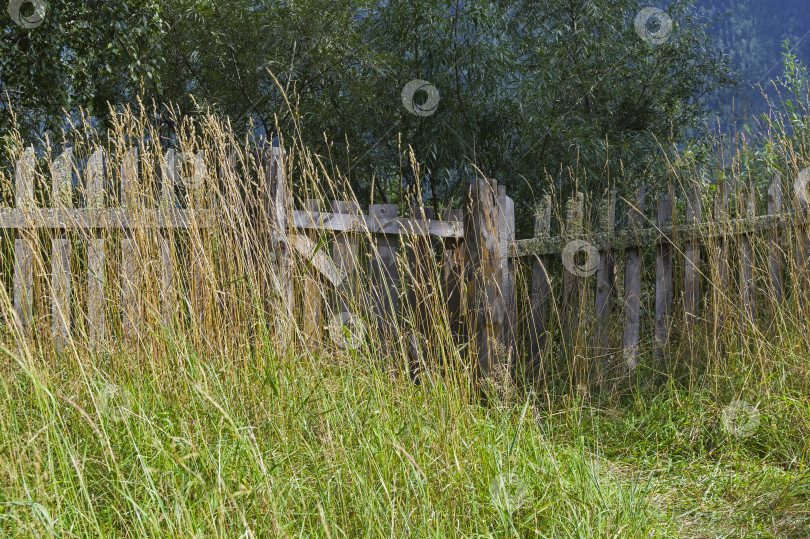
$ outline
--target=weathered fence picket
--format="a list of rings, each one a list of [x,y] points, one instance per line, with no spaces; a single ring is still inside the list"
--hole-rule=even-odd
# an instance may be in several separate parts
[[[122,334],[140,340],[146,309],[167,325],[184,318],[178,304],[183,289],[200,325],[209,299],[216,296],[211,242],[216,235],[208,229],[232,211],[261,211],[267,240],[244,245],[246,276],[263,297],[281,332],[287,323],[299,318],[309,349],[321,349],[328,296],[323,287],[333,286],[336,311],[370,321],[381,331],[378,348],[384,355],[409,348],[412,374],[423,372],[422,348],[442,341],[436,325],[444,318],[460,358],[477,358],[473,367],[481,378],[498,373],[505,364],[549,367],[548,357],[572,359],[558,364],[579,374],[597,372],[600,383],[636,373],[639,365],[658,367],[672,347],[674,312],[682,310],[686,324],[681,335],[691,344],[703,317],[713,329],[720,354],[733,337],[728,321],[737,314],[743,336],[758,319],[758,303],[766,292],[775,309],[788,294],[788,275],[800,305],[807,299],[808,219],[803,193],[793,193],[794,211],[782,211],[782,177],[774,173],[767,189],[767,215],[756,216],[756,188],[752,181],[739,188],[726,179],[715,185],[711,219],[703,219],[704,190],[699,184],[685,190],[685,212],[680,220],[672,187],[657,193],[656,225],[647,225],[644,186],[627,201],[625,225],[617,231],[615,191],[598,202],[596,232],[585,232],[585,196],[577,191],[567,201],[557,236],[552,236],[552,197],[544,193],[536,210],[533,239],[515,239],[514,202],[495,180],[480,178],[464,182],[462,210],[446,209],[440,221],[417,201],[409,217],[399,217],[399,205],[375,204],[364,215],[355,202],[331,201],[331,213],[323,213],[317,200],[305,200],[303,210],[294,209],[286,181],[284,153],[277,144],[258,153],[256,163],[262,201],[253,209],[214,208],[210,191],[220,184],[209,173],[238,177],[233,159],[208,171],[204,152],[182,155],[169,149],[158,167],[158,199],[153,205],[146,195],[154,183],[142,176],[153,169],[135,148],[125,153],[117,171],[111,170],[103,150],[95,148],[82,169],[69,148],[49,166],[51,208],[36,208],[34,194],[37,165],[34,149],[28,147],[15,164],[15,208],[0,208],[0,227],[15,230],[13,290],[15,316],[24,335],[31,336],[34,322],[50,315],[50,333],[60,349],[83,330],[92,346],[106,344],[119,316],[109,317],[108,305],[119,305]],[[50,231],[49,297],[41,309],[35,283],[44,272],[37,242],[40,229]],[[82,294],[71,274],[73,239],[86,244],[86,294]],[[683,283],[679,303],[675,303],[674,253],[684,253]],[[757,238],[763,237],[766,288],[757,289]],[[295,297],[293,251],[297,251],[308,264]],[[120,181],[120,204],[106,204],[105,178]],[[655,247],[654,282],[645,284],[645,250]],[[84,207],[73,208],[74,172],[85,186]],[[139,291],[151,285],[159,291],[160,305],[147,306]],[[176,243],[188,241],[188,268],[176,266]],[[642,304],[651,285],[656,306],[648,324]],[[650,362],[645,361],[644,327],[652,326]],[[729,216],[728,197],[736,188],[737,217]],[[520,272],[519,257],[530,257],[531,275]],[[108,288],[107,275],[120,259],[120,271]],[[115,245],[113,231],[120,231],[120,253],[106,251]],[[529,288],[529,303],[518,301],[517,291]],[[592,347],[595,362],[583,356],[582,344]],[[789,250],[795,253],[790,273],[784,269]],[[716,318],[699,316],[704,301]],[[441,257],[434,250],[434,237],[443,241]],[[614,335],[614,319],[623,321],[623,332]],[[180,201],[175,188],[183,186],[188,196]],[[623,257],[623,280],[619,282],[618,257]],[[559,256],[563,258],[560,280],[555,275]],[[446,309],[446,318],[437,315],[436,305]],[[731,258],[740,270],[730,276]],[[711,286],[700,287],[704,276],[711,278]],[[618,283],[623,282],[621,301],[617,301]],[[86,296],[86,309],[78,303]]]

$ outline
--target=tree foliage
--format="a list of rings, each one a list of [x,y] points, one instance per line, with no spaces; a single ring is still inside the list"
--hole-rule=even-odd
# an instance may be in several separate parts
[[[633,20],[645,4],[639,0],[438,0],[368,0],[244,1],[156,0],[100,4],[90,20],[92,9],[68,6],[48,23],[59,32],[28,31],[14,41],[24,57],[19,69],[4,67],[2,83],[9,88],[32,88],[44,78],[34,66],[47,63],[47,78],[56,89],[54,99],[19,102],[39,120],[57,118],[58,108],[92,104],[94,114],[103,115],[101,103],[133,101],[138,90],[147,102],[176,103],[183,113],[194,114],[201,106],[229,116],[236,130],[248,133],[252,121],[259,133],[281,132],[297,136],[320,157],[347,172],[358,195],[368,201],[373,177],[376,200],[400,201],[419,186],[433,206],[459,195],[461,180],[479,170],[507,185],[520,208],[529,209],[537,192],[555,181],[562,190],[573,189],[572,170],[580,189],[592,189],[631,179],[648,179],[661,171],[661,148],[687,140],[705,113],[705,93],[731,82],[729,65],[707,33],[709,19],[698,15],[689,1],[680,0],[666,7],[675,27],[663,44],[651,45],[637,34]],[[402,105],[402,89],[413,79],[428,81],[441,97],[434,113],[418,116]],[[60,46],[88,52],[88,56],[60,53]],[[90,30],[78,40],[70,29],[78,26]],[[411,148],[418,167],[414,172],[408,161]],[[417,91],[415,101],[420,104],[428,95]]]

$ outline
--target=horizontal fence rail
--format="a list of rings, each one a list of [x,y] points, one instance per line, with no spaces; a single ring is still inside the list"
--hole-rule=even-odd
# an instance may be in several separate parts
[[[235,211],[248,227],[256,215],[269,224],[258,245],[218,239],[228,249],[245,250],[245,266],[258,265],[256,258],[272,252],[272,275],[250,275],[266,298],[281,297],[268,312],[299,318],[308,343],[321,344],[329,307],[343,321],[359,315],[373,322],[384,343],[399,342],[405,325],[414,348],[437,333],[429,302],[439,306],[457,352],[475,357],[477,375],[486,378],[504,366],[520,362],[540,372],[549,353],[568,357],[567,368],[583,373],[582,383],[598,382],[613,390],[618,379],[631,377],[650,350],[655,359],[667,354],[677,319],[683,322],[679,337],[687,343],[697,324],[707,324],[718,336],[727,335],[732,316],[756,325],[759,303],[809,296],[810,220],[801,193],[793,193],[793,208],[783,204],[781,176],[774,176],[759,206],[754,185],[720,183],[709,194],[704,184],[683,190],[681,217],[672,188],[654,195],[640,188],[619,206],[614,192],[590,208],[583,193],[574,193],[557,219],[549,194],[542,197],[536,211],[534,238],[515,238],[514,202],[495,180],[481,178],[464,183],[463,208],[446,210],[438,220],[430,208],[412,207],[409,216],[399,216],[399,205],[374,204],[364,213],[356,202],[307,200],[296,210],[287,183],[285,153],[277,146],[263,150],[256,160],[258,202],[251,206],[243,201],[222,207],[204,197],[224,181],[238,179],[232,158],[216,171],[206,169],[204,152],[184,156],[170,149],[149,178],[136,149],[130,150],[114,172],[100,148],[80,168],[68,149],[49,167],[51,208],[36,207],[34,192],[36,157],[29,147],[15,165],[14,208],[0,208],[0,228],[14,236],[12,279],[14,315],[22,332],[30,333],[34,304],[34,278],[43,271],[50,276],[47,313],[53,337],[62,343],[73,337],[79,318],[91,345],[109,338],[109,263],[114,259],[122,334],[137,337],[140,323],[147,314],[138,292],[146,285],[159,289],[160,306],[152,306],[163,323],[170,323],[184,297],[191,307],[204,296],[226,296],[209,275],[214,256],[206,245],[212,230],[234,220]],[[49,237],[49,268],[40,268],[36,262],[40,235]],[[71,261],[77,245],[81,245],[83,279],[77,280]],[[180,161],[195,165],[191,177],[180,174]],[[117,179],[118,196],[108,194],[107,178]],[[80,281],[85,302],[81,310],[75,304]],[[729,191],[735,191],[736,212],[729,210]],[[143,251],[144,238],[156,246],[151,252]],[[368,312],[354,312],[357,303],[368,304]],[[185,250],[180,267],[176,254],[182,244]],[[186,195],[181,202],[176,188],[182,186]],[[83,185],[82,197],[74,197],[77,186]]]

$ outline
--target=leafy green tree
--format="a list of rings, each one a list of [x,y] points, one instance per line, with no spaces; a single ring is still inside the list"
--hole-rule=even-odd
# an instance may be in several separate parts
[[[28,2],[13,0],[0,16],[0,133],[7,134],[12,125],[12,113],[16,115],[17,125],[25,139],[30,139],[49,131],[56,132],[65,125],[65,111],[72,113],[83,107],[98,121],[104,123],[108,110],[108,103],[117,104],[131,103],[143,92],[159,83],[164,57],[159,47],[162,24],[160,6],[158,0],[90,0],[79,2],[60,0]]]

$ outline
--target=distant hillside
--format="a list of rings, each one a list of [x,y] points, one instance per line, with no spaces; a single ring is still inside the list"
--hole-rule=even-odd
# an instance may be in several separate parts
[[[735,102],[734,120],[741,121],[746,114],[763,112],[765,105],[759,91],[752,89],[751,85],[762,84],[782,74],[782,55],[784,42],[788,39],[798,58],[805,64],[810,63],[810,0],[696,0],[696,8],[710,19],[721,18],[713,29],[722,48],[733,60],[742,79],[740,88],[719,93],[711,98],[713,107],[727,124],[732,118],[731,102]]]

